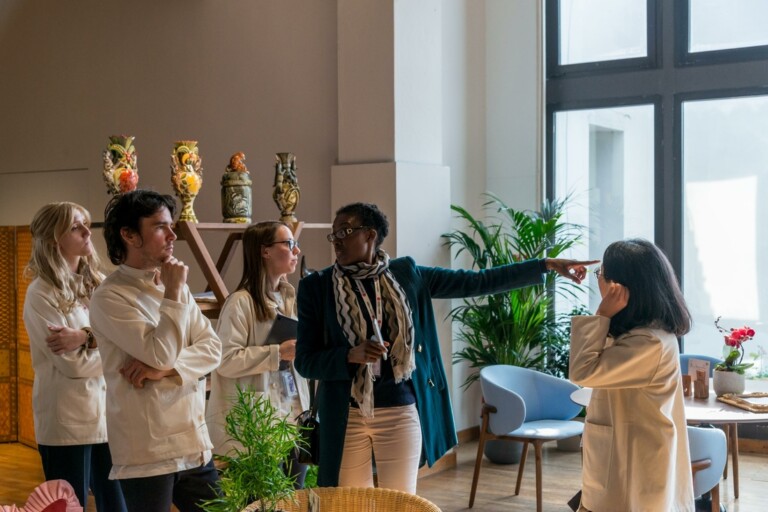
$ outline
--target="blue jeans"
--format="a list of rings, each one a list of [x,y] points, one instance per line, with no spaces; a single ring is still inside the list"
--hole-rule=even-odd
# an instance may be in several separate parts
[[[217,471],[211,459],[208,464],[188,470],[163,475],[119,480],[129,512],[168,512],[172,502],[182,512],[201,512],[200,503],[217,497],[219,492],[219,480]]]
[[[97,512],[126,512],[126,507],[120,485],[117,481],[109,480],[108,476],[112,466],[111,456],[107,442],[90,445],[54,446],[44,445],[38,445],[38,450],[41,456],[43,469],[46,480],[63,479],[70,483],[74,489],[77,497],[85,512],[87,512],[87,500],[89,487],[93,492]]]

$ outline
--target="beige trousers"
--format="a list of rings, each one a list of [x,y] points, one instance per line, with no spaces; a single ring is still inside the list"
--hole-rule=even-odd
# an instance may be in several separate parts
[[[372,454],[375,458],[378,483],[378,487],[394,489],[415,494],[422,439],[419,417],[415,405],[381,408],[374,409],[374,418],[363,418],[358,408],[350,407],[349,416],[339,478],[339,486],[362,487],[373,487]]]

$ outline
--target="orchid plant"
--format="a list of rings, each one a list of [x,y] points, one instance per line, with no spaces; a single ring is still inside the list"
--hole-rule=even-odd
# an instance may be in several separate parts
[[[723,351],[724,361],[715,365],[715,370],[735,372],[743,375],[745,370],[753,366],[754,363],[742,363],[744,355],[743,343],[754,338],[755,332],[751,327],[746,326],[739,328],[735,328],[725,329],[719,325],[720,317],[715,320],[715,326],[724,336],[724,346]]]

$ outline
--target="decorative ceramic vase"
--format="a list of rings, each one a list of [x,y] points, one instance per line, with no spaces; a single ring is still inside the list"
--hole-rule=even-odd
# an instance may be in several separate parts
[[[276,153],[275,177],[273,191],[273,198],[281,213],[281,221],[288,223],[297,223],[294,213],[300,198],[300,191],[297,180],[296,171],[296,157],[291,153]]]
[[[717,397],[728,393],[737,394],[742,394],[745,389],[745,375],[730,371],[715,370],[713,373],[713,388]]]
[[[136,153],[133,144],[134,136],[114,135],[109,137],[110,142],[106,150],[103,151],[103,158],[104,164],[103,173],[103,177],[109,193],[114,195],[131,191],[136,189],[138,182],[138,174]]]
[[[202,185],[203,181],[201,162],[196,141],[176,141],[172,155],[171,180],[175,193],[182,203],[182,210],[178,221],[198,222],[193,209],[193,203]]]
[[[252,182],[247,169],[244,163],[245,157],[244,153],[238,152],[230,157],[230,161],[221,179],[221,199],[223,223],[251,223],[251,188]]]

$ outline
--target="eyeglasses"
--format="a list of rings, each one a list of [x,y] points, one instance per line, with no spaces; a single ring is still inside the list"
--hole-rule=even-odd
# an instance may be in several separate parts
[[[266,247],[271,246],[277,244],[286,244],[291,252],[295,249],[299,247],[299,245],[298,241],[291,239],[288,240],[280,241],[273,242],[269,244],[265,244]]]
[[[370,227],[366,226],[359,226],[357,227],[350,227],[342,228],[334,232],[327,235],[327,239],[331,244],[337,240],[342,240],[344,239],[357,230],[370,229]]]
[[[598,279],[602,276],[603,276],[603,271],[601,267],[599,267],[595,269],[594,268],[593,272]]]

